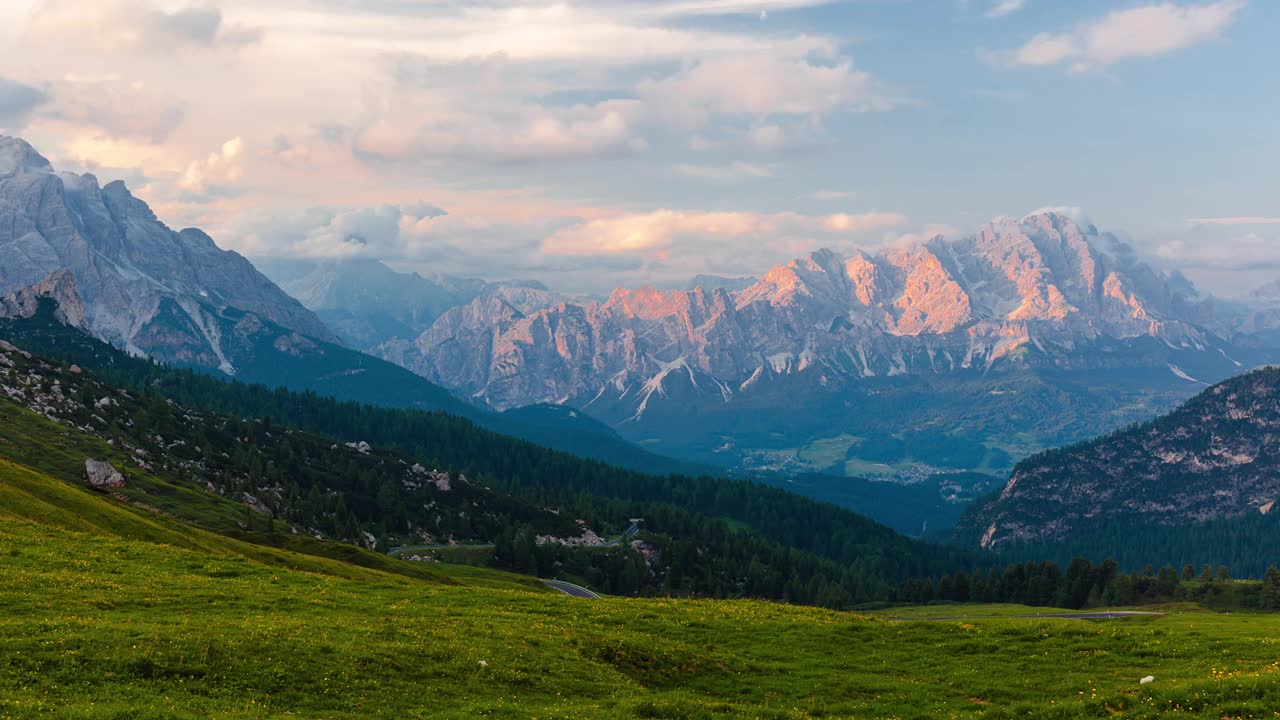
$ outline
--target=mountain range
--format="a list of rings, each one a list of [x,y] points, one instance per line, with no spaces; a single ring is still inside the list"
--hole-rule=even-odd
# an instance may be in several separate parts
[[[444,411],[520,438],[632,467],[668,471],[688,466],[638,449],[590,417],[563,408],[532,408],[504,416],[457,397],[453,392],[393,364],[345,345],[339,334],[235,252],[220,249],[209,236],[197,229],[171,230],[118,180],[101,187],[94,175],[59,172],[22,138],[0,137],[0,317],[30,317],[42,295],[57,301],[58,312],[95,337],[135,355],[254,383],[311,391],[338,399],[388,407]],[[322,298],[339,296],[356,309],[392,308],[388,315],[413,318],[416,311],[427,317],[452,300],[431,296],[430,287],[453,288],[456,300],[482,291],[501,296],[516,306],[532,310],[546,291],[528,284],[490,285],[476,281],[405,276],[374,263],[343,265],[344,281],[320,282],[335,275],[324,265],[315,266],[297,281],[310,277],[313,292],[299,294],[322,307],[332,306]]]
[[[59,320],[134,354],[225,376],[387,407],[444,410],[496,431],[636,469],[664,473],[713,466],[750,472],[767,482],[870,512],[904,532],[952,522],[965,504],[1029,454],[1150,419],[1212,383],[1276,358],[1280,289],[1263,288],[1244,309],[1202,298],[1182,275],[1155,270],[1118,238],[1054,210],[994,220],[969,237],[931,239],[843,257],[824,249],[751,278],[699,276],[689,289],[621,288],[601,300],[561,294],[532,281],[493,282],[450,276],[399,272],[376,260],[265,261],[266,275],[198,230],[172,231],[118,181],[100,187],[94,176],[59,173],[24,140],[0,137],[0,317],[31,317],[43,296],[55,300]],[[848,484],[842,475],[895,479],[920,491],[882,493],[874,483]],[[909,499],[925,511],[887,513],[869,507],[890,496]]]
[[[1122,240],[1059,212],[1041,211],[1020,219],[998,218],[968,237],[921,242],[842,257],[827,249],[773,268],[751,284],[713,283],[688,290],[619,289],[603,301],[557,304],[529,312],[490,296],[447,311],[413,341],[383,344],[375,353],[499,410],[540,402],[580,407],[631,439],[672,454],[735,465],[769,467],[820,455],[808,468],[851,472],[912,459],[958,468],[1005,467],[1007,460],[1037,448],[1086,437],[1170,408],[1200,387],[1274,356],[1271,343],[1247,342],[1241,325],[1216,317],[1214,301],[1203,299],[1183,276],[1152,269]],[[885,442],[909,445],[912,432],[968,444],[963,462],[883,450]],[[885,420],[899,424],[886,434]]]

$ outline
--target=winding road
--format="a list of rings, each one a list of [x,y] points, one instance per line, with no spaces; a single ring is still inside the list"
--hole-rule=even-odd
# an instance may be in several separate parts
[[[601,599],[601,596],[588,589],[581,586],[566,582],[557,580],[549,580],[543,579],[542,582],[549,587],[571,597],[591,599]]]

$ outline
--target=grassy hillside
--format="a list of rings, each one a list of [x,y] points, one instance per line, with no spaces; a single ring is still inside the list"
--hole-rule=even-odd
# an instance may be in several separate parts
[[[7,350],[0,354],[0,385],[28,408],[57,419],[49,423],[30,413],[12,426],[14,451],[29,454],[33,463],[61,462],[41,468],[65,480],[76,482],[85,457],[107,457],[140,478],[123,492],[130,497],[216,529],[270,529],[269,512],[281,530],[383,547],[465,541],[493,544],[495,565],[545,577],[563,575],[613,594],[768,598],[840,608],[887,600],[894,585],[910,578],[940,575],[979,562],[975,554],[913,542],[864,517],[776,489],[733,480],[642,474],[550,450],[479,428],[466,420],[436,413],[376,408],[316,396],[216,380],[139,361],[65,331],[30,346],[56,353],[51,340],[74,344],[90,373]],[[642,546],[622,545],[607,553],[536,541],[538,537],[577,538],[580,521],[603,534],[621,532],[634,517],[644,518]],[[471,482],[430,480],[429,468],[467,475]],[[30,333],[12,332],[15,340],[32,340]]]
[[[907,622],[751,601],[584,600],[460,580],[414,579],[366,570],[337,571],[331,562],[279,553],[257,558],[235,541],[210,549],[127,538],[136,520],[102,510],[107,501],[82,491],[74,510],[40,523],[14,515],[42,514],[47,507],[24,498],[58,486],[0,464],[0,559],[0,717],[153,718],[383,717],[727,718],[897,717],[901,718],[1270,717],[1280,702],[1280,669],[1270,637],[1280,636],[1280,616],[1189,613],[1121,621],[1086,621],[997,617],[939,622]],[[96,520],[85,525],[71,517],[82,512]],[[1157,681],[1139,686],[1138,679],[1150,673]],[[73,499],[61,493],[49,505]]]

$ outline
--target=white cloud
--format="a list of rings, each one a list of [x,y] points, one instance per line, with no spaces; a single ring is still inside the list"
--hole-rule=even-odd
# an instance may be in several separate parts
[[[416,160],[435,157],[445,157],[514,163],[551,160],[568,160],[625,155],[641,151],[647,146],[632,122],[636,107],[633,101],[612,101],[593,105],[582,105],[569,108],[548,108],[529,104],[509,114],[493,115],[428,110],[422,113],[398,112],[385,115],[360,130],[355,137],[355,147],[360,152],[382,160]]]
[[[1166,241],[1156,248],[1156,255],[1180,268],[1189,270],[1202,269],[1241,271],[1274,270],[1280,267],[1280,235],[1273,233],[1249,232],[1241,235],[1216,233],[1196,233]]]
[[[1188,222],[1194,225],[1261,225],[1280,224],[1280,217],[1252,216],[1232,216],[1228,217],[1217,217],[1195,218],[1189,219]]]
[[[1020,11],[1024,9],[1026,4],[1026,0],[995,0],[985,14],[987,18],[1000,18]]]
[[[834,233],[855,233],[895,226],[905,222],[905,218],[894,213],[842,214],[819,216],[807,216],[794,213],[696,212],[663,209],[651,212],[591,220],[558,231],[543,242],[543,250],[552,254],[577,255],[603,253],[628,253],[662,251],[680,243],[695,244],[704,239],[729,239],[762,241]]]
[[[813,194],[814,199],[824,201],[850,199],[858,194],[854,191],[828,190],[824,189],[818,191]]]
[[[1061,33],[1040,32],[1020,48],[1009,53],[996,54],[994,58],[1015,66],[1042,66],[1067,64],[1075,72],[1097,70],[1125,60],[1158,56],[1219,38],[1246,4],[1246,0],[1219,0],[1211,3],[1182,5],[1167,2],[1113,11],[1102,17]]]
[[[1093,221],[1088,212],[1079,206],[1060,205],[1056,206],[1046,206],[1037,208],[1027,213],[1023,218],[1045,214],[1055,214],[1065,216],[1077,224],[1085,226],[1093,224]]]
[[[446,215],[443,210],[424,202],[401,206],[390,204],[356,208],[315,208],[283,213],[253,213],[236,221],[227,231],[231,244],[257,256],[327,258],[358,257],[402,258],[406,255],[401,235],[419,221]]]
[[[724,165],[711,165],[682,163],[672,166],[675,171],[688,176],[705,179],[727,181],[731,180],[764,178],[772,176],[776,167],[776,164],[762,164],[737,161]]]
[[[190,193],[200,195],[227,190],[227,186],[239,181],[243,173],[244,143],[242,137],[235,137],[223,143],[220,148],[201,161],[191,161],[177,182],[178,187]]]
[[[89,3],[72,0],[46,0],[36,6],[31,15],[29,30],[33,40],[45,42],[72,42],[89,45],[102,52],[128,52],[167,53],[194,48],[238,47],[257,41],[259,32],[248,28],[224,24],[220,8],[204,5],[194,5],[169,11],[142,0],[99,0]]]
[[[864,112],[888,110],[897,103],[869,73],[854,69],[851,59],[842,58],[833,64],[819,64],[806,57],[790,57],[768,52],[708,58],[663,79],[646,81],[637,88],[637,94],[673,125],[700,128],[716,115],[777,116],[821,116],[837,111]]]

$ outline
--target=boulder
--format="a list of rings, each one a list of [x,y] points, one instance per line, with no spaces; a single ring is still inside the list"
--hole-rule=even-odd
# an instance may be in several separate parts
[[[91,459],[87,459],[85,463],[85,479],[88,486],[94,489],[105,490],[123,487],[125,483],[124,476],[108,462]]]
[[[257,513],[269,516],[273,515],[271,508],[258,498],[246,492],[242,494],[242,502],[251,510]]]

